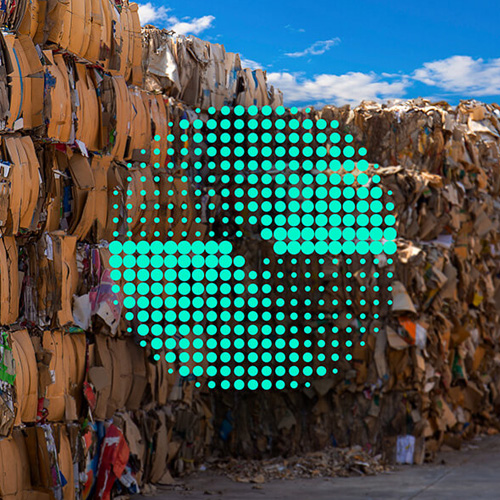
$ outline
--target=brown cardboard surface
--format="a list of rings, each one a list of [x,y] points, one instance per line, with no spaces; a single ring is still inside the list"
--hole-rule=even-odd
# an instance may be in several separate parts
[[[99,105],[94,82],[91,76],[91,70],[87,68],[85,64],[75,64],[77,74],[76,89],[78,96],[78,106],[76,106],[76,117],[77,121],[76,132],[76,139],[84,143],[89,151],[96,151],[100,149],[99,136],[99,120],[100,118]]]
[[[130,394],[132,386],[133,374],[133,366],[126,340],[120,339],[108,338],[107,344],[107,348],[111,356],[112,364],[112,381],[110,394],[107,411],[107,418],[110,418],[118,410],[124,409]]]
[[[73,334],[65,334],[63,338],[63,346],[65,379],[67,383],[65,422],[77,420],[81,414],[82,404],[83,384],[85,377],[86,365],[86,341],[85,334],[71,333]]]
[[[78,276],[76,260],[76,248],[77,238],[74,236],[67,236],[60,232],[54,232],[49,235],[52,242],[53,260],[52,259],[53,268],[60,304],[58,308],[57,317],[60,327],[73,322],[72,305],[73,295],[75,294],[78,280]]]
[[[59,331],[46,331],[43,335],[43,340],[42,345],[44,349],[52,354],[49,368],[53,383],[47,387],[45,396],[46,406],[48,409],[48,420],[52,422],[64,421],[65,417],[65,409],[68,381],[66,378],[63,353],[64,346],[63,341],[63,332]]]
[[[131,107],[130,145],[129,143],[127,158],[145,162],[150,158],[151,134],[151,120],[149,108],[146,107],[145,93],[137,89],[129,91]]]
[[[17,401],[18,409],[16,417],[16,426],[22,422],[27,423],[36,422],[38,402],[38,368],[35,353],[31,339],[27,330],[19,330],[11,334],[13,350],[16,361],[16,383]]]
[[[97,404],[93,415],[95,419],[103,420],[107,418],[108,402],[111,394],[113,375],[113,364],[111,354],[107,346],[107,338],[102,335],[96,335],[95,366],[103,368],[108,376],[104,377],[101,373],[96,372],[95,382],[101,384],[102,382],[102,387],[97,392]],[[104,380],[109,383],[103,384],[102,381]]]
[[[25,478],[23,471],[24,466],[15,440],[11,438],[0,439],[0,497],[4,500],[16,500],[23,497],[23,481]]]
[[[69,439],[64,425],[58,425],[55,431],[59,440],[59,447],[58,460],[61,471],[67,482],[66,486],[63,487],[63,496],[64,500],[75,500],[75,480],[74,473],[72,452]]]
[[[55,85],[46,89],[45,112],[47,122],[48,120],[47,133],[48,137],[61,142],[69,142],[72,125],[72,111],[68,72],[63,56],[49,51],[44,51],[44,55],[48,62],[45,71],[49,73],[55,81]]]
[[[101,0],[91,0],[89,7],[89,13],[91,21],[89,37],[89,44],[83,58],[96,63],[100,58],[101,46],[101,39],[103,27],[103,9]]]
[[[80,154],[73,154],[69,159],[68,164],[74,183],[74,191],[75,209],[71,226],[69,232],[75,236],[80,240],[84,239],[95,221],[96,215],[96,185],[92,169],[88,160]]]
[[[29,37],[23,35],[17,36],[9,34],[4,36],[12,64],[13,70],[11,81],[11,115],[7,125],[11,129],[17,129],[22,128],[29,129],[40,126],[42,122],[43,98],[43,78],[41,78],[42,67],[32,41]]]
[[[40,174],[40,165],[36,153],[32,139],[29,137],[22,137],[20,140],[21,146],[23,147],[26,154],[26,159],[27,165],[26,169],[24,193],[27,199],[26,208],[21,217],[20,224],[21,228],[35,230],[38,222],[35,218],[35,214],[37,210],[37,206],[39,201],[41,177]]]
[[[108,220],[108,171],[111,165],[112,160],[112,156],[94,156],[91,165],[95,182],[95,197],[96,215],[97,237],[98,240],[104,239],[106,234],[106,228]]]
[[[130,354],[133,375],[131,388],[129,396],[126,402],[126,408],[129,410],[140,410],[141,405],[148,382],[147,371],[144,348],[138,346],[132,341],[127,341],[127,349]]]
[[[0,295],[1,299],[0,308],[0,321],[5,325],[16,323],[19,313],[19,283],[18,260],[18,248],[14,237],[5,237],[0,239],[0,267],[3,271],[0,276]]]

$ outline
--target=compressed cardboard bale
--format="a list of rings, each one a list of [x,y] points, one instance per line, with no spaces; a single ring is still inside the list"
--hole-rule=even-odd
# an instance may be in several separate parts
[[[127,345],[127,341],[122,339],[107,338],[107,347],[111,356],[112,366],[112,372],[111,389],[108,403],[107,414],[109,419],[118,410],[124,409],[131,391],[133,382],[133,365]]]
[[[120,14],[114,3],[110,0],[103,0],[103,9],[107,27],[110,31],[109,35],[105,33],[102,38],[105,39],[109,36],[109,51],[103,64],[106,70],[114,76],[124,76],[126,64],[122,59],[121,55],[123,50],[123,27]]]
[[[145,94],[137,88],[133,90],[129,89],[129,93],[131,108],[130,142],[127,148],[126,158],[131,160],[145,163],[149,163],[150,156],[151,134],[151,117],[149,107],[146,106]]]
[[[111,241],[116,238],[116,232],[123,238],[128,229],[126,201],[127,197],[128,173],[127,169],[117,163],[113,162],[108,170],[108,200],[106,229],[104,232],[106,240]],[[114,208],[117,203],[118,209]]]
[[[83,2],[76,0],[70,0],[68,1],[58,1],[48,6],[46,24],[49,28],[48,35],[48,42],[51,42],[68,51],[81,57],[86,54],[90,43],[91,23],[91,3],[87,1]]]
[[[15,387],[16,369],[14,355],[9,334],[3,331],[0,335],[0,380],[3,386],[0,396],[0,436],[9,436],[14,425],[16,416],[15,399]]]
[[[156,184],[154,180],[155,177],[151,168],[147,168],[138,173],[143,174],[138,179],[142,184],[140,193],[145,191],[144,197],[139,206],[139,210],[130,210],[128,215],[133,217],[133,220],[129,227],[135,235],[146,239],[150,242],[157,238],[151,229],[157,224],[162,223],[157,218],[159,202],[159,192]],[[133,188],[138,189],[138,185],[136,183]],[[130,199],[134,199],[133,194]]]
[[[102,108],[101,113],[101,137],[106,150],[117,160],[122,161],[125,157],[126,150],[130,132],[132,106],[130,100],[129,92],[124,78],[120,76],[111,77],[104,75],[100,87],[100,95]]]
[[[104,18],[103,17],[103,8],[101,0],[90,0],[88,7],[88,11],[91,21],[89,35],[89,43],[86,51],[83,56],[87,61],[96,62],[100,59],[101,53],[101,42]]]
[[[13,438],[17,446],[22,467],[22,483],[23,497],[19,497],[25,500],[50,500],[53,498],[50,492],[35,488],[32,483],[32,476],[36,481],[39,477],[39,470],[33,471],[31,467],[33,451],[36,453],[36,447],[34,450],[28,448],[28,444],[32,444],[32,441],[28,440],[25,430],[15,429],[13,433]],[[32,426],[30,430],[31,432],[34,428]]]
[[[49,370],[53,375],[53,383],[47,386],[45,395],[40,395],[45,397],[45,406],[48,411],[48,421],[53,422],[63,421],[65,418],[65,412],[68,381],[66,377],[64,355],[64,333],[61,331],[46,331],[43,335],[43,339],[42,343],[43,349],[52,354]]]
[[[9,24],[12,30],[20,34],[29,36],[37,44],[41,42],[43,37],[43,30],[45,19],[45,2],[38,0],[26,0],[23,2],[15,2],[15,6],[14,11],[16,11],[15,18],[10,20]]]
[[[80,154],[76,153],[68,157],[65,163],[66,156],[62,154],[58,155],[59,164],[66,164],[71,174],[73,182],[73,214],[70,226],[68,232],[80,240],[84,240],[96,220],[97,205],[96,207],[96,184],[91,166],[87,158]]]
[[[59,233],[53,233],[49,235],[52,242],[53,254],[53,263],[59,300],[57,316],[58,323],[62,326],[73,322],[72,309],[72,300],[76,290],[77,285],[78,275],[76,264],[76,237],[63,235]]]
[[[102,420],[107,419],[108,402],[111,394],[113,373],[113,363],[111,355],[107,345],[107,337],[103,335],[97,335],[95,345],[95,357],[94,364],[90,366],[88,374],[88,380],[94,387],[96,394],[96,406],[93,415],[95,419]]]
[[[130,454],[136,465],[136,472],[135,476],[137,481],[140,486],[143,484],[143,478],[144,468],[147,458],[148,453],[146,444],[145,437],[140,427],[132,418],[130,412],[119,412],[114,415],[113,420],[119,427],[123,433],[130,450]]]
[[[15,323],[19,315],[19,282],[18,259],[18,249],[15,237],[5,237],[0,239],[0,268],[2,272],[0,276],[0,295],[1,299],[0,308],[0,319],[1,323],[6,325]]]
[[[7,34],[4,37],[13,69],[10,80],[11,93],[10,116],[7,125],[10,130],[31,129],[41,126],[43,122],[43,95],[44,89],[43,68],[33,42],[28,36]]]
[[[85,334],[81,333],[64,334],[63,341],[63,347],[65,368],[64,368],[67,385],[67,389],[65,409],[65,419],[67,422],[77,420],[81,414],[82,406],[83,383],[85,378],[86,366],[86,354],[87,354]]]
[[[144,88],[149,91],[153,91],[165,93],[169,95],[182,91],[177,61],[174,55],[175,49],[175,45],[173,37],[165,30],[160,30],[149,26],[142,29],[143,43],[143,52],[142,59],[145,73],[144,78]]]
[[[25,476],[24,470],[27,464],[23,463],[18,447],[15,440],[11,438],[4,438],[0,440],[0,495],[2,499],[9,500],[13,500],[22,499],[24,495],[23,491]]]
[[[48,138],[61,142],[69,142],[70,140],[73,127],[73,118],[68,69],[63,55],[54,53],[53,51],[47,50],[43,52],[46,61],[45,68],[45,95],[44,107],[45,123],[47,123],[47,130],[46,134]]]
[[[73,458],[69,438],[64,425],[57,425],[54,430],[58,443],[58,461],[60,470],[67,482],[65,486],[62,489],[64,500],[75,500],[75,482]]]
[[[34,218],[39,196],[41,180],[40,173],[40,167],[31,137],[6,136],[4,140],[4,157],[10,159],[11,165],[4,165],[4,177],[10,180],[10,195],[8,199],[8,206],[2,210],[4,215],[7,207],[7,216],[4,220],[7,234],[16,235],[20,229],[34,229],[37,222]]]
[[[105,239],[107,229],[108,215],[108,206],[109,202],[108,197],[108,172],[111,166],[112,160],[112,156],[103,156],[93,155],[91,165],[95,182],[95,194],[96,216],[96,235],[98,241]]]
[[[130,38],[129,55],[130,74],[128,75],[127,80],[131,85],[142,86],[143,82],[142,59],[142,40],[141,25],[139,15],[139,5],[135,3],[132,3],[126,6],[129,18],[129,23],[126,35]]]
[[[82,396],[86,362],[86,340],[84,334],[65,334],[61,331],[46,331],[43,335],[41,345],[37,348],[39,361],[39,377],[40,397],[44,397],[44,407],[48,410],[47,418],[48,422],[72,421],[79,418],[82,406]]]
[[[145,201],[146,201],[147,191],[143,185],[142,179],[144,176],[144,169],[136,168],[138,169],[130,169],[128,178],[129,182],[127,188],[127,197],[126,204],[128,220],[128,229],[134,233],[136,233],[141,225],[141,218],[143,217]],[[151,192],[149,196],[153,195]]]
[[[82,63],[76,63],[74,66],[77,75],[73,75],[76,80],[74,91],[76,95],[74,97],[76,104],[76,124],[75,139],[85,144],[86,149],[90,151],[96,151],[100,149],[99,119],[100,120],[99,104],[97,96],[96,87],[92,75],[92,70]]]
[[[161,411],[156,411],[154,416],[156,417],[155,440],[155,444],[154,453],[151,460],[152,464],[150,472],[149,479],[153,484],[168,484],[171,479],[167,464],[169,448],[169,434],[167,428],[167,421],[165,413]]]
[[[246,107],[253,105],[258,105],[256,94],[257,90],[256,83],[253,76],[253,71],[247,68],[242,70],[239,76],[238,91],[238,95],[236,100],[236,104]]]
[[[172,240],[179,242],[183,239],[187,238],[190,241],[195,240],[189,231],[194,220],[194,205],[190,193],[190,188],[187,182],[184,179],[187,178],[181,175],[174,177],[173,186],[173,190],[174,194],[172,200],[174,208],[172,209],[171,216],[173,220],[171,227],[173,234]]]
[[[131,62],[130,58],[131,56],[133,36],[131,29],[131,23],[130,12],[127,5],[121,5],[120,15],[121,33],[121,40],[120,38],[121,45],[119,74],[123,76],[126,82],[129,80],[131,72]]]
[[[8,77],[13,71],[12,62],[10,58],[6,43],[2,34],[0,37],[0,107],[0,130],[5,130],[9,117],[10,105],[9,90]]]
[[[46,214],[46,220],[43,229],[47,232],[57,231],[60,227],[61,221],[61,206],[63,198],[63,190],[61,174],[59,170],[59,165],[56,156],[55,146],[51,145],[44,148],[43,162],[45,185],[45,197],[43,209]]]
[[[33,427],[26,427],[23,431],[25,438],[26,448],[29,459],[29,467],[31,474],[32,491],[29,492],[28,498],[42,499],[49,498],[63,498],[62,493],[63,489],[61,475],[57,474],[61,469],[58,457],[57,443],[59,440],[57,434],[57,429],[48,424],[44,424]],[[66,463],[63,467],[67,467]]]
[[[148,384],[148,378],[146,362],[146,353],[145,349],[135,344],[132,340],[127,340],[127,350],[129,353],[133,371],[133,378],[129,396],[126,402],[126,409],[132,411],[141,409],[141,403],[144,398]]]
[[[176,373],[170,373],[168,370],[168,364],[165,359],[165,353],[161,353],[159,361],[152,361],[150,358],[147,367],[148,381],[150,386],[153,399],[160,407],[168,403],[169,394],[176,383],[177,379]]]
[[[19,330],[11,334],[14,357],[16,364],[16,379],[15,383],[16,389],[16,402],[17,406],[16,425],[23,423],[31,423],[35,422],[37,418],[38,400],[38,371],[37,362],[33,345],[27,330]]]
[[[152,95],[146,94],[146,95],[150,102],[149,108],[153,130],[152,131],[151,157],[150,162],[155,168],[161,168],[165,167],[167,157],[169,128],[168,127],[169,119],[163,96],[159,95]]]

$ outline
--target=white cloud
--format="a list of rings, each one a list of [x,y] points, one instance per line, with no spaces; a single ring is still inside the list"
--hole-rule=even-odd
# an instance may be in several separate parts
[[[482,58],[474,59],[469,56],[462,56],[456,55],[446,59],[425,63],[422,68],[417,69],[413,75],[414,79],[430,86],[435,86],[450,92],[473,96],[496,95],[500,94],[500,58],[490,60],[486,63]]]
[[[192,34],[196,35],[202,32],[211,27],[215,17],[211,15],[207,15],[199,18],[193,18],[187,21],[181,21],[174,17],[169,18],[169,24],[167,27],[172,30],[179,34]]]
[[[197,35],[211,27],[215,17],[211,15],[208,15],[197,18],[184,17],[180,19],[174,16],[168,16],[171,9],[164,7],[158,7],[149,2],[143,4],[139,4],[139,16],[142,26],[149,24],[158,24],[181,35],[192,34]]]
[[[357,72],[350,72],[342,75],[324,74],[318,75],[311,79],[306,78],[300,73],[275,72],[267,74],[269,83],[283,92],[287,104],[296,103],[307,103],[311,104],[326,103],[338,105],[349,104],[357,104],[363,100],[383,100],[405,96],[404,95],[409,82],[408,77],[402,76],[392,82],[381,80],[379,76],[372,73],[368,74]]]
[[[314,43],[303,51],[299,52],[288,53],[284,54],[290,57],[301,57],[309,55],[322,55],[327,51],[333,46],[341,42],[339,38],[335,38],[328,40],[322,41],[318,41]]]
[[[250,59],[248,59],[240,55],[242,67],[245,69],[245,68],[249,68],[253,70],[258,69],[262,69],[266,67],[260,63]]]
[[[306,30],[302,28],[297,29],[292,26],[293,25],[288,24],[284,26],[284,28],[292,32],[295,32],[304,33]]]
[[[139,17],[142,25],[144,25],[156,22],[162,22],[168,20],[168,14],[169,9],[165,7],[158,7],[154,6],[151,2],[144,4],[139,4]]]

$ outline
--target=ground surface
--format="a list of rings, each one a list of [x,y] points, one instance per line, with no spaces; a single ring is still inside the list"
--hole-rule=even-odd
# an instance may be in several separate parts
[[[147,498],[157,500],[194,500],[198,499],[233,500],[328,500],[332,499],[345,500],[363,499],[384,500],[400,499],[437,500],[500,500],[500,436],[482,438],[467,445],[460,451],[449,451],[441,453],[435,463],[422,466],[400,466],[393,471],[376,476],[322,479],[304,479],[276,481],[260,485],[237,483],[227,478],[207,473],[199,473],[183,480],[178,485],[160,490],[153,497],[133,496],[134,500]]]

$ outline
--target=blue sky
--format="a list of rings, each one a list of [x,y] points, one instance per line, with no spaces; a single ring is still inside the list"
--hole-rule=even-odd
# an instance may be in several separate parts
[[[269,81],[283,91],[286,105],[358,104],[363,99],[379,100],[424,97],[456,104],[462,99],[474,98],[486,102],[500,102],[500,2],[489,1],[407,0],[364,0],[338,2],[322,0],[304,1],[263,1],[243,2],[187,0],[141,0],[141,21],[172,29],[185,34],[193,34],[203,39],[224,44],[227,51],[239,52],[247,66],[261,67],[267,71]]]

